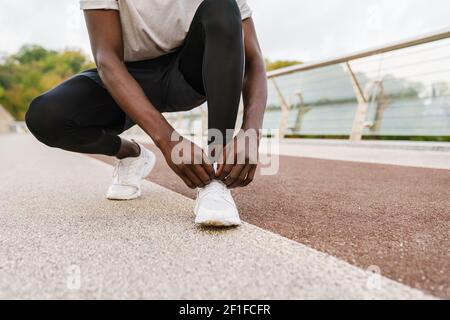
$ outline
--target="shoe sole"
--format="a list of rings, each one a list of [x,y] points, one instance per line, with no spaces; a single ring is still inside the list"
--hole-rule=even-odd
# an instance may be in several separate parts
[[[205,227],[224,228],[226,228],[237,227],[241,225],[241,223],[224,221],[208,220],[204,220],[206,221],[196,221],[195,223],[198,225]]]
[[[141,197],[142,193],[140,188],[133,194],[128,196],[112,195],[108,195],[105,197],[109,200],[116,201],[123,201],[134,200],[140,197]],[[146,178],[150,174],[154,167],[156,163],[156,157],[151,151],[152,158],[152,162],[148,169],[147,169],[145,174],[143,175],[142,180]]]
[[[231,219],[228,217],[224,217],[224,215],[216,212],[217,213],[205,213],[199,214],[198,211],[197,204],[194,209],[194,212],[196,216],[195,223],[202,226],[209,227],[236,227],[241,225],[242,224],[241,220]]]
[[[141,195],[141,191],[140,188],[137,192],[129,196],[123,197],[125,196],[113,196],[107,195],[107,199],[109,200],[116,201],[122,201],[133,200],[139,198]]]

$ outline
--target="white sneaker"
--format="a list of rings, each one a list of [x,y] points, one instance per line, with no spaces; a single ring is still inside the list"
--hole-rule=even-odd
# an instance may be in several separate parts
[[[148,176],[155,165],[156,157],[153,153],[139,144],[141,153],[138,157],[122,159],[117,164],[114,171],[114,179],[113,183],[109,188],[107,194],[107,199],[114,200],[130,200],[135,199],[141,196],[141,186],[142,180]]]
[[[214,180],[207,186],[201,189],[198,189],[197,197],[194,209],[196,216],[195,223],[205,226],[224,227],[239,226],[241,222],[237,208],[230,191],[225,184],[220,181]]]

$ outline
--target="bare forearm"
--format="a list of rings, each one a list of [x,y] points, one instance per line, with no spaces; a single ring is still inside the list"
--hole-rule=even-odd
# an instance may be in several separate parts
[[[174,130],[158,110],[151,103],[140,86],[136,81],[129,73],[123,64],[119,62],[111,62],[99,64],[99,73],[106,87],[115,100],[120,106],[124,112],[128,114],[154,141],[159,147],[170,140],[171,135]]]
[[[243,95],[244,103],[244,110],[243,129],[261,129],[263,124],[264,114],[267,102],[267,81],[265,67],[262,59],[256,59],[253,61],[248,63],[246,70],[246,75],[244,79]]]

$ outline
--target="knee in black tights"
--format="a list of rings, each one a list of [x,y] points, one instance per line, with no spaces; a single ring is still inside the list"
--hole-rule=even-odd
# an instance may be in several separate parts
[[[115,102],[106,90],[87,77],[80,75],[71,78],[44,94],[34,99],[31,103],[26,115],[26,123],[31,133],[40,141],[49,146],[80,153],[115,155],[120,147],[121,139],[117,136],[124,130],[125,114]]]
[[[240,33],[242,29],[241,13],[235,0],[204,0],[200,9],[200,19],[204,28],[204,33],[212,32],[215,36],[219,36],[222,40],[225,39],[236,40],[236,33]]]
[[[52,97],[47,94],[43,94],[32,101],[26,114],[25,119],[27,126],[30,131],[38,140],[47,145],[53,147],[58,147],[58,140],[64,133],[64,132],[68,127],[68,120],[61,107],[57,105]]]

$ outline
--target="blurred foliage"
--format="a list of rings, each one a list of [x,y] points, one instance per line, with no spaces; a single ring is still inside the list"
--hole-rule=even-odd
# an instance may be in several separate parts
[[[34,45],[23,46],[16,54],[8,56],[2,58],[0,62],[0,103],[18,120],[23,120],[27,109],[33,98],[47,91],[80,71],[94,67],[94,65],[82,52],[69,50],[63,51],[58,51],[48,50],[42,47]]]
[[[294,60],[278,60],[274,61],[267,59],[265,59],[265,62],[267,71],[272,71],[274,70],[299,64],[303,63],[302,62]]]
[[[15,54],[1,57],[0,62],[0,104],[4,106],[17,120],[23,120],[28,107],[32,99],[49,90],[73,75],[87,69],[95,67],[94,63],[90,61],[81,51],[68,50],[62,51],[49,50],[37,45],[25,45]],[[265,60],[268,71],[290,66],[301,63],[300,61],[286,60],[282,60],[272,61],[268,59]]]

